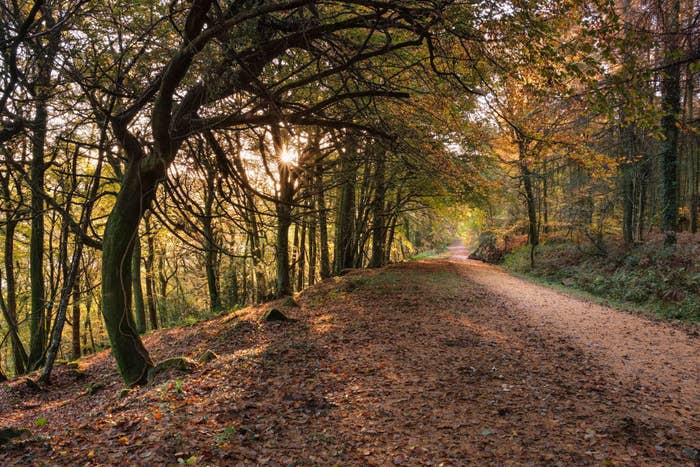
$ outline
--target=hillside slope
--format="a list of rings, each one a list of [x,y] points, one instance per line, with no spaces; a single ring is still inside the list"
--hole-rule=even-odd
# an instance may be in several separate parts
[[[219,356],[189,372],[162,375],[150,386],[120,394],[121,385],[107,351],[81,360],[77,370],[61,364],[52,387],[36,393],[19,381],[0,386],[0,426],[27,428],[32,432],[0,449],[0,464],[33,463],[97,465],[104,464],[314,464],[413,465],[418,464],[533,463],[693,464],[697,459],[697,435],[700,429],[698,406],[680,405],[672,389],[665,390],[654,381],[635,382],[619,376],[600,354],[549,328],[550,324],[529,322],[515,303],[470,280],[464,262],[444,260],[409,263],[371,271],[358,271],[324,282],[297,297],[301,307],[283,309],[299,321],[288,323],[260,323],[261,308],[251,308],[195,326],[156,332],[145,338],[156,359],[179,355],[194,357],[209,349]]]

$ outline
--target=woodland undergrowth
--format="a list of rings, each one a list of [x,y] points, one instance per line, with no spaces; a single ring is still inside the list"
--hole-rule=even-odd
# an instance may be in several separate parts
[[[504,265],[507,270],[549,282],[571,287],[614,302],[618,305],[662,318],[696,323],[700,322],[700,237],[680,233],[676,248],[664,247],[662,235],[651,236],[645,243],[625,247],[616,237],[607,237],[599,247],[584,243],[578,244],[568,240],[556,239],[543,242],[536,250],[535,268],[531,268],[529,246],[525,245],[517,248],[505,255]]]

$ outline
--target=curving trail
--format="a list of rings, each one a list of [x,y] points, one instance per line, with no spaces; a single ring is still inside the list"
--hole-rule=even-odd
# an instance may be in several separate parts
[[[658,403],[658,413],[675,417],[679,414],[697,419],[700,408],[700,340],[696,334],[692,335],[667,323],[658,322],[572,297],[543,286],[515,277],[492,265],[468,259],[468,250],[460,243],[450,247],[451,261],[457,264],[464,277],[483,286],[496,295],[504,299],[527,323],[552,336],[564,337],[608,367],[624,382],[639,388]]]

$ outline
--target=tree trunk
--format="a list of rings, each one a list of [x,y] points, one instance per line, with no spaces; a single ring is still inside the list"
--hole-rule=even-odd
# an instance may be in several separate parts
[[[213,246],[209,245],[205,253],[206,273],[209,296],[210,310],[212,312],[218,312],[221,308],[221,302],[217,279],[216,268],[216,259],[217,257],[216,252]]]
[[[241,304],[238,277],[236,269],[232,266],[227,275],[229,279],[227,289],[228,307],[236,307]],[[244,292],[245,295],[245,289]]]
[[[698,227],[698,194],[697,187],[698,183],[697,176],[697,167],[698,163],[695,140],[695,135],[690,131],[686,131],[686,151],[688,155],[688,181],[690,194],[688,207],[689,213],[689,228],[692,233],[697,233]],[[688,77],[686,80],[686,96],[685,101],[686,105],[685,122],[691,122],[694,117],[694,97],[695,93],[694,80],[690,78],[692,74],[691,68],[689,64],[686,68],[686,74]],[[687,39],[692,46],[692,39],[689,33]],[[690,6],[692,7],[692,1]]]
[[[334,260],[334,273],[339,275],[342,270],[353,267],[355,260],[353,240],[355,227],[354,223],[355,219],[355,186],[356,170],[354,162],[351,158],[355,156],[356,146],[352,136],[346,152],[341,154],[341,171],[342,183],[340,187],[336,227],[336,240]]]
[[[45,168],[44,157],[44,147],[46,136],[47,116],[47,101],[39,100],[36,105],[36,114],[32,139],[31,183],[32,184],[31,209],[32,215],[30,241],[30,280],[31,296],[29,369],[35,369],[43,364],[46,338],[44,263],[44,201],[40,193],[44,187]]]
[[[35,369],[43,364],[47,335],[46,299],[44,277],[44,204],[42,193],[45,183],[45,151],[48,117],[48,105],[52,92],[52,72],[56,55],[60,44],[60,28],[56,27],[51,8],[47,6],[41,10],[49,32],[44,38],[38,38],[34,46],[38,59],[38,70],[31,88],[34,100],[35,111],[31,141],[32,149],[32,158],[30,170],[31,200],[30,271],[31,300],[29,369]]]
[[[290,164],[282,160],[282,155],[285,150],[285,139],[279,126],[272,125],[272,137],[274,149],[278,164],[279,184],[279,190],[275,206],[278,225],[277,232],[275,257],[276,261],[276,288],[275,293],[277,297],[283,297],[291,294],[291,287],[289,255],[289,229],[292,223],[292,204],[294,197],[294,184],[291,171]]]
[[[60,349],[61,338],[63,333],[69,301],[74,289],[77,280],[82,253],[83,245],[82,241],[78,237],[74,250],[68,273],[64,279],[64,283],[60,294],[60,298],[50,342],[46,355],[46,363],[39,379],[47,383],[50,381],[50,375],[56,358]]]
[[[372,203],[372,217],[373,221],[372,240],[372,254],[369,266],[375,268],[383,266],[385,255],[384,250],[386,226],[385,225],[385,196],[386,192],[385,183],[385,159],[386,155],[384,150],[380,149],[377,154],[378,157],[375,170],[374,185],[374,199]]]
[[[299,242],[298,257],[296,273],[297,274],[296,279],[297,284],[296,289],[298,291],[304,290],[304,281],[306,264],[306,247],[305,243],[306,239],[307,223],[305,219],[302,222],[301,231],[299,237]]]
[[[536,204],[532,187],[532,183],[531,180],[532,174],[526,164],[521,164],[521,170],[523,177],[523,181],[528,214],[528,243],[532,246],[537,246],[539,243],[539,239],[537,225],[537,221]]]
[[[310,213],[308,215],[308,237],[309,259],[308,284],[310,286],[314,285],[316,278],[317,248],[316,218],[316,209],[315,202],[312,197]]]
[[[647,160],[643,160],[639,167],[640,173],[638,179],[638,192],[637,237],[638,241],[642,241],[644,237],[645,226],[645,219],[647,216],[647,201],[648,191],[647,187],[649,178],[649,171],[650,173],[649,163]]]
[[[217,270],[217,246],[214,231],[212,225],[212,214],[214,183],[213,175],[208,174],[206,199],[205,200],[205,209],[203,223],[203,227],[205,254],[205,266],[209,296],[210,312],[217,312],[221,310],[221,299],[218,285]]]
[[[96,347],[94,337],[94,333],[90,316],[90,308],[92,307],[88,306],[86,312],[86,317],[85,324],[84,328],[89,331],[90,343],[91,352],[93,353],[96,351]],[[88,301],[88,305],[91,303]],[[86,343],[83,347],[85,348]]]
[[[391,216],[388,230],[386,243],[385,248],[385,255],[384,264],[387,264],[391,262],[391,254],[393,242],[395,237],[395,233],[396,227],[398,220],[399,212],[400,190],[398,190],[396,198],[396,204],[395,208],[396,212]]]
[[[391,261],[391,253],[395,235],[396,227],[399,217],[402,203],[401,188],[397,188],[395,202],[392,206],[387,206],[386,212],[389,217],[387,236],[385,247],[385,259],[384,264],[389,264]]]
[[[159,319],[162,326],[165,322],[165,315],[167,311],[167,304],[166,300],[167,296],[167,291],[168,279],[165,274],[165,270],[164,257],[163,259],[164,252],[160,249],[158,256],[158,281],[159,279],[158,295]]]
[[[140,335],[146,333],[146,324],[145,305],[141,277],[141,243],[138,233],[134,239],[131,258],[132,262],[131,267],[131,272],[133,296],[133,302],[135,322],[136,329]]]
[[[632,168],[630,164],[624,164],[622,168],[622,190],[623,212],[623,240],[625,244],[629,245],[633,243],[634,239],[634,188],[632,173]]]
[[[628,111],[625,106],[628,102],[623,102],[619,117],[620,121],[619,132],[619,140],[621,151],[620,159],[622,162],[620,166],[621,172],[621,189],[623,208],[623,220],[622,227],[624,243],[628,245],[632,244],[634,240],[634,206],[635,202],[634,183],[634,163],[633,158],[636,152],[634,143],[635,131],[634,127],[627,121]],[[631,41],[631,26],[632,22],[631,13],[631,0],[623,0],[621,13],[623,20],[625,37]],[[632,58],[629,52],[624,52],[624,56],[625,62],[629,62]]]
[[[329,242],[327,222],[327,215],[325,199],[325,193],[323,183],[323,172],[319,163],[316,172],[317,208],[318,210],[319,230],[320,236],[319,240],[320,248],[320,273],[322,280],[331,276],[330,256],[329,247]]]
[[[72,359],[78,359],[81,355],[81,330],[80,326],[81,320],[81,312],[80,307],[81,303],[80,278],[78,272],[73,289],[73,302],[72,325]]]
[[[543,169],[542,184],[542,211],[543,209],[542,217],[543,221],[542,230],[544,234],[549,234],[549,191],[548,176],[547,157],[544,157],[542,171]]]
[[[267,287],[265,279],[265,275],[262,269],[263,265],[263,254],[260,242],[259,233],[257,222],[254,218],[254,211],[249,214],[253,217],[252,222],[249,222],[249,237],[251,260],[253,267],[253,293],[252,300],[256,303],[260,303],[264,300]]]
[[[105,227],[103,243],[102,282],[102,311],[114,356],[121,375],[127,386],[146,384],[149,369],[153,367],[153,363],[139,336],[134,324],[131,311],[131,265],[130,258],[138,232],[139,222],[154,193],[158,177],[154,174],[142,173],[139,160],[128,164],[117,199]]]
[[[277,269],[276,282],[276,296],[279,297],[290,295],[291,291],[289,257],[289,231],[292,221],[291,210],[292,192],[291,181],[289,175],[289,168],[284,165],[280,165],[280,198],[276,205],[277,220],[278,224],[275,256]]]
[[[528,242],[530,246],[530,259],[531,267],[534,267],[534,255],[535,249],[539,243],[539,239],[537,223],[537,214],[536,201],[533,190],[532,182],[533,174],[527,164],[527,151],[526,149],[527,143],[523,141],[519,141],[519,165],[521,173],[521,179],[523,183],[525,191],[525,197],[528,215]]]
[[[293,222],[294,227],[292,248],[290,254],[291,254],[290,263],[290,282],[293,286],[296,281],[296,271],[298,266],[300,246],[299,240],[300,226],[298,222]]]
[[[151,329],[155,330],[158,329],[158,324],[156,300],[156,294],[155,273],[154,269],[155,261],[155,253],[154,236],[151,227],[148,214],[145,218],[145,223],[147,246],[147,252],[145,264],[146,276],[146,299],[148,310],[149,320],[151,325]]]
[[[674,58],[674,54],[678,51],[678,42],[680,0],[672,0],[668,20],[668,30],[664,31],[667,35],[665,59],[673,62],[664,70],[662,81],[662,109],[664,113],[661,123],[665,138],[662,144],[662,200],[663,228],[665,235],[665,244],[670,245],[676,244],[676,232],[678,225],[678,162],[679,117],[681,110],[681,97],[680,83],[681,67]]]
[[[28,357],[19,335],[19,331],[17,323],[17,299],[16,284],[14,268],[14,234],[18,221],[8,213],[5,229],[4,255],[5,271],[5,280],[7,292],[6,306],[2,307],[9,330],[12,349],[13,360],[15,375],[23,375],[28,369]]]

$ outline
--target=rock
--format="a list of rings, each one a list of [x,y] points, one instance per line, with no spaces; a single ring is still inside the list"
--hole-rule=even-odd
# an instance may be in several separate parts
[[[276,308],[271,308],[262,315],[262,320],[268,322],[288,322],[293,321]]]
[[[79,363],[76,361],[70,361],[65,363],[65,366],[70,369],[75,370],[79,370]]]
[[[71,369],[67,374],[69,375],[76,380],[84,379],[88,377],[88,374],[78,369]]]
[[[186,372],[190,372],[197,368],[198,364],[193,360],[186,357],[174,357],[161,361],[148,371],[147,380],[150,384],[155,378],[158,375],[169,370],[176,370]]]
[[[105,388],[105,384],[97,382],[95,383],[91,383],[86,386],[86,391],[85,389],[84,395],[93,395]]]
[[[218,358],[218,355],[214,352],[210,350],[205,350],[196,360],[200,363],[208,363]]]
[[[285,298],[284,298],[281,304],[282,306],[289,307],[293,307],[298,308],[299,304],[295,301],[293,297],[289,296]]]
[[[156,365],[155,369],[162,371],[170,369],[175,369],[183,371],[189,371],[193,370],[198,366],[196,362],[186,357],[173,357],[160,362]]]
[[[26,435],[31,435],[31,431],[26,429],[18,429],[10,427],[0,429],[0,445],[5,444],[14,439]]]
[[[684,455],[684,456],[693,461],[700,461],[700,450],[695,448],[689,447],[685,447],[682,451]]]

